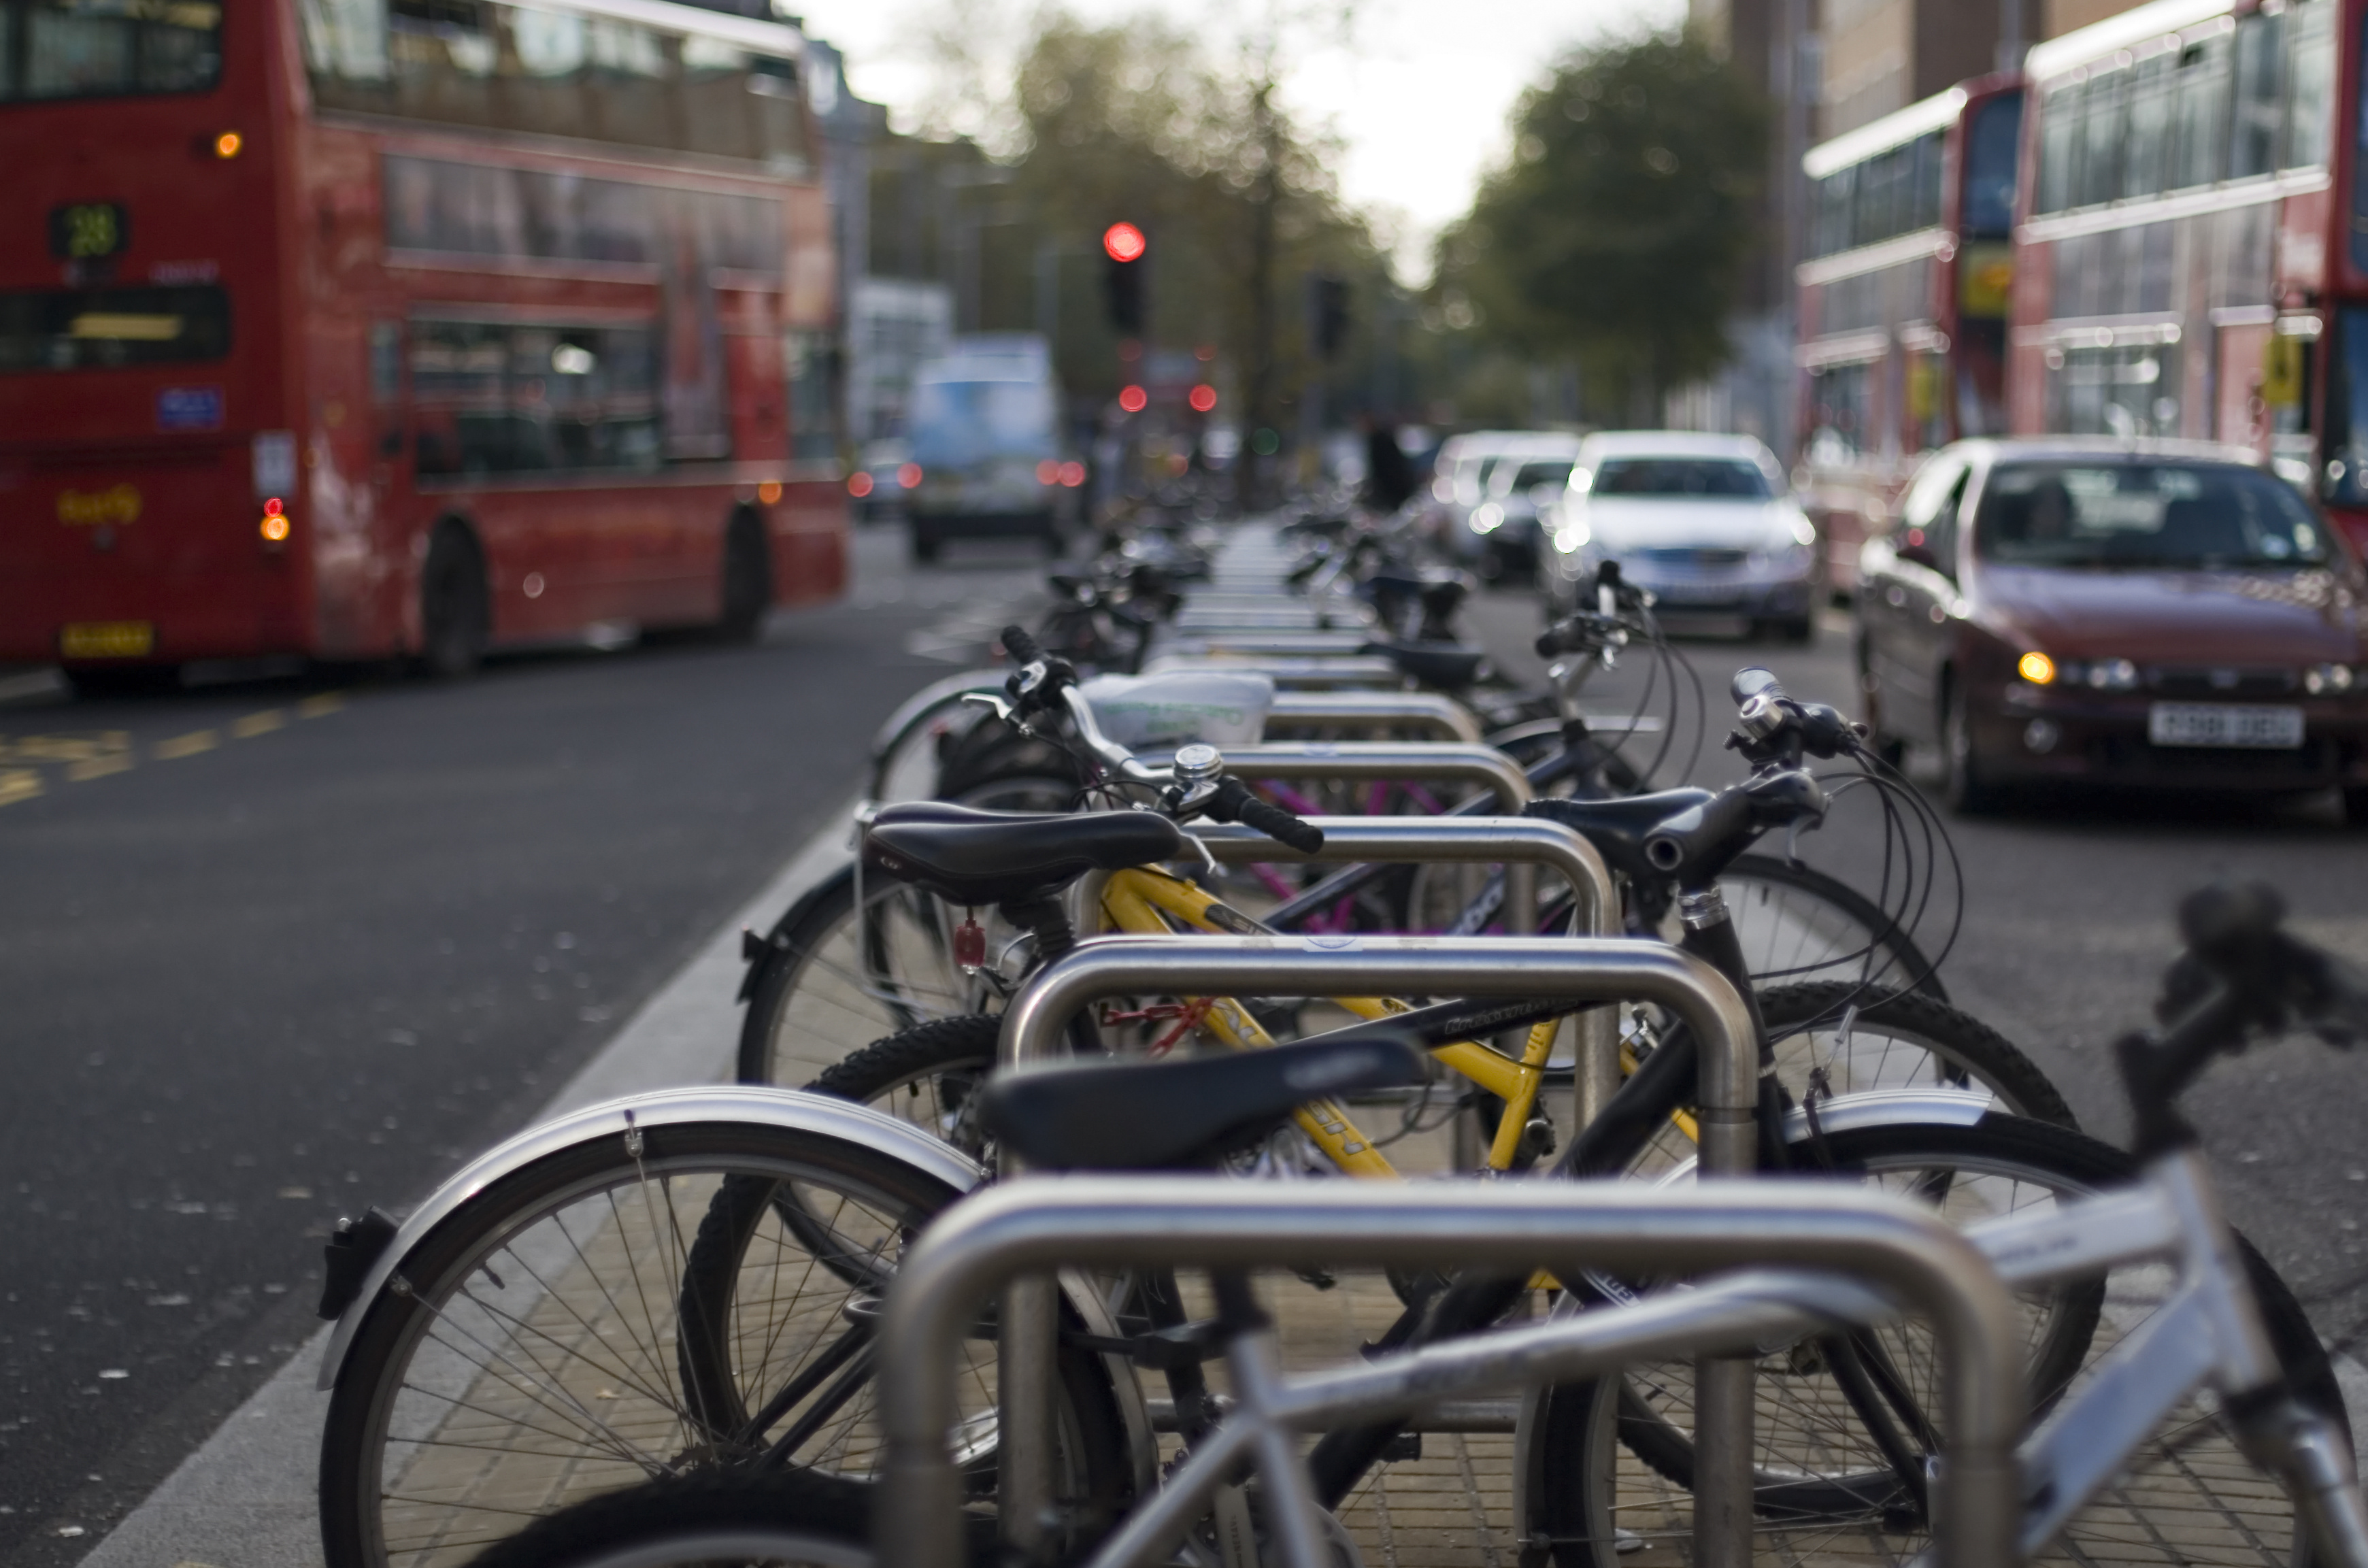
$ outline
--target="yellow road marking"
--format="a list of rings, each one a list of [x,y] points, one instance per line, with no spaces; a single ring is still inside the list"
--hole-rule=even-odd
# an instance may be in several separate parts
[[[111,753],[75,763],[68,767],[66,777],[71,781],[85,781],[129,770],[134,766],[134,759],[129,750]]]
[[[154,747],[153,756],[159,760],[177,759],[213,749],[219,743],[218,732],[203,730],[157,743]]]
[[[118,731],[88,734],[47,734],[22,736],[11,744],[0,745],[0,761],[68,764],[90,761],[129,748],[129,733]]]
[[[40,776],[37,770],[28,768],[0,769],[0,807],[38,796],[43,792]]]
[[[344,706],[343,692],[332,691],[317,694],[304,699],[298,704],[297,712],[300,719],[313,719],[341,710]]]
[[[232,727],[233,737],[241,739],[251,738],[275,731],[284,726],[286,719],[284,710],[275,709],[263,710],[243,717],[234,722]]]

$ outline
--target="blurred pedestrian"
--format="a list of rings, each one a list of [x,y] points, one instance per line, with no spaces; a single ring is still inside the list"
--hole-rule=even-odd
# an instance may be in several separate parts
[[[1384,514],[1395,514],[1412,495],[1419,483],[1411,462],[1398,442],[1394,426],[1364,415],[1360,422],[1365,435],[1367,456],[1364,498],[1371,509]]]

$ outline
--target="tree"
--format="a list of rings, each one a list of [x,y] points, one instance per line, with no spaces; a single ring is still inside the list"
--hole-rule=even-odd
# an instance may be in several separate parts
[[[1724,330],[1741,287],[1753,232],[1752,196],[1766,162],[1767,109],[1748,84],[1691,36],[1657,36],[1579,52],[1563,61],[1548,82],[1525,93],[1512,116],[1512,157],[1483,183],[1470,215],[1441,236],[1436,291],[1451,324],[1458,313],[1487,338],[1541,359],[1560,352],[1583,365],[1592,403],[1630,422],[1655,422],[1666,391],[1714,370],[1730,354]]]

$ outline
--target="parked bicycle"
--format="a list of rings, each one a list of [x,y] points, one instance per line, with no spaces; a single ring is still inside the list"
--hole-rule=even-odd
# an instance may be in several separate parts
[[[1015,1184],[920,1238],[888,1290],[878,1340],[894,1416],[892,1466],[875,1499],[828,1492],[803,1474],[740,1469],[667,1478],[547,1518],[479,1560],[482,1568],[649,1568],[720,1560],[928,1568],[998,1561],[996,1519],[963,1497],[946,1452],[947,1381],[966,1320],[993,1284],[1043,1256],[1052,1235],[1080,1263],[1165,1257],[1212,1264],[1213,1316],[1131,1343],[1137,1362],[1156,1368],[1189,1346],[1228,1363],[1233,1403],[1203,1423],[1158,1487],[1116,1517],[1067,1506],[1052,1539],[1060,1559],[1106,1568],[1158,1561],[1338,1568],[1359,1555],[1293,1437],[1332,1423],[1531,1380],[1552,1389],[1532,1431],[1545,1547],[1558,1565],[1603,1568],[1640,1537],[1616,1523],[1670,1507],[1620,1476],[1615,1445],[1634,1377],[1566,1380],[1645,1355],[1751,1354],[1764,1381],[1794,1375],[1835,1341],[1838,1324],[1892,1337],[1909,1301],[1948,1324],[1949,1384],[1925,1380],[1898,1405],[1920,1417],[1891,1435],[1919,1465],[1843,1528],[1760,1489],[1737,1518],[1691,1521],[1698,1550],[1726,1527],[1749,1534],[1753,1561],[1919,1558],[1943,1568],[2004,1568],[2014,1562],[2368,1565],[2368,1536],[2347,1419],[2323,1349],[2288,1290],[2225,1225],[2206,1161],[2175,1102],[2211,1062],[2297,1022],[2346,1047],[2368,1028],[2368,986],[2280,928],[2275,894],[2254,889],[2196,894],[2180,912],[2189,951],[2166,979],[2159,1032],[2124,1037],[2115,1052],[2137,1125],[2137,1164],[2114,1183],[1974,1225],[1972,1259],[1916,1223],[1913,1209],[1804,1188],[1608,1197],[1595,1226],[1538,1203],[1524,1209],[1536,1262],[1643,1257],[1801,1261],[1799,1267],[1705,1277],[1468,1341],[1314,1375],[1283,1375],[1270,1316],[1245,1266],[1299,1255],[1326,1262],[1504,1251],[1488,1210],[1457,1206],[1453,1192],[1294,1191],[1278,1202],[1244,1185],[1128,1179]],[[1402,1044],[1368,1037],[1165,1067],[1080,1066],[1008,1080],[990,1092],[985,1114],[996,1133],[1045,1166],[1135,1169],[1216,1157],[1286,1115],[1307,1082],[1383,1084],[1410,1071]],[[2055,1289],[2108,1275],[2150,1290],[2103,1290],[2106,1351],[2072,1377],[2020,1383],[2004,1288]],[[1157,1117],[1159,1134],[1121,1145],[1106,1130]],[[2025,1405],[2041,1416],[2010,1456],[2003,1447]]]

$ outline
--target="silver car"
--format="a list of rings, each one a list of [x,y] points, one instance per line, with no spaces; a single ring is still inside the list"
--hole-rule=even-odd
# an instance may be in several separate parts
[[[1679,627],[1690,620],[1742,621],[1751,630],[1804,642],[1812,638],[1821,593],[1816,528],[1787,491],[1783,471],[1765,446],[1751,437],[1678,432],[1615,432],[1589,436],[1582,444],[1567,486],[1543,519],[1548,539],[1539,574],[1552,606],[1566,610],[1603,561],[1617,561],[1624,578],[1655,593],[1664,622]]]

